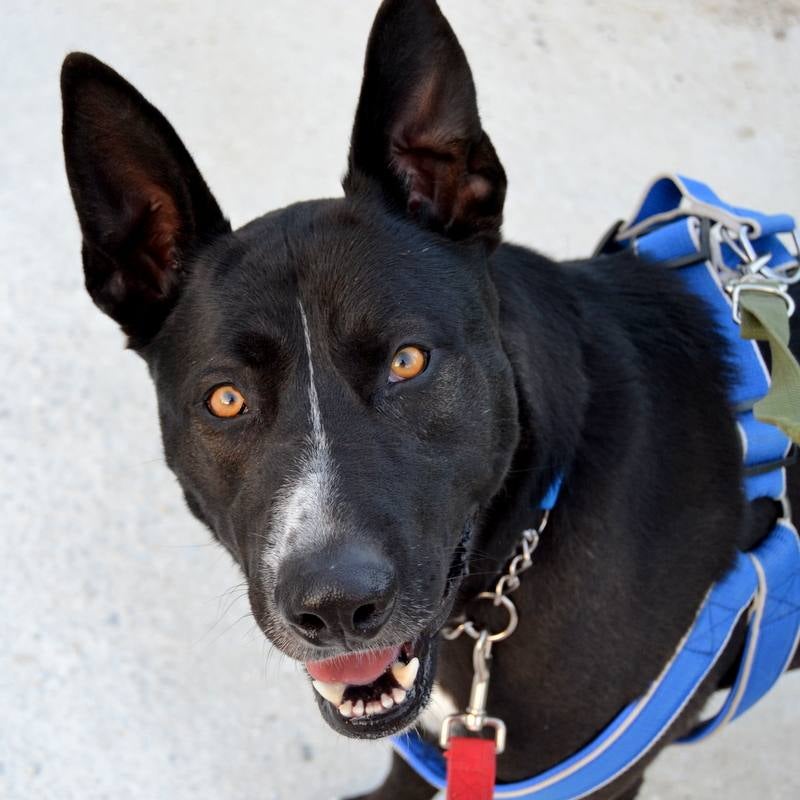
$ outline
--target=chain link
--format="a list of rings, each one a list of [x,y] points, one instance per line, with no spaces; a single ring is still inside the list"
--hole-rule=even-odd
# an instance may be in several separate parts
[[[479,628],[476,622],[463,614],[454,620],[452,624],[443,628],[442,635],[447,640],[454,640],[464,633],[477,641],[485,632],[489,642],[502,641],[513,633],[518,623],[518,614],[515,606],[509,595],[521,586],[520,575],[530,568],[533,563],[532,557],[539,543],[540,537],[549,520],[549,510],[545,510],[537,528],[523,530],[516,552],[511,558],[492,591],[484,591],[475,596],[470,603],[478,601],[491,601],[495,607],[504,607],[508,614],[508,622],[502,630],[490,633],[488,628]]]

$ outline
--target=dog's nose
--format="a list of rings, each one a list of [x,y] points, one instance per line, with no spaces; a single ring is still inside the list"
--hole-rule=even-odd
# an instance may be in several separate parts
[[[394,571],[385,558],[365,547],[353,544],[322,552],[290,558],[281,565],[275,591],[276,604],[281,613],[293,628],[309,641],[321,645],[344,644],[350,646],[368,641],[376,636],[389,618],[397,596],[397,583]]]

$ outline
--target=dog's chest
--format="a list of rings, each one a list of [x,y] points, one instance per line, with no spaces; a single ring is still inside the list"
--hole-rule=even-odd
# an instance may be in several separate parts
[[[441,687],[439,683],[435,682],[432,689],[430,701],[420,716],[419,720],[423,728],[433,736],[438,738],[443,720],[449,715],[458,713],[459,710],[452,696]]]

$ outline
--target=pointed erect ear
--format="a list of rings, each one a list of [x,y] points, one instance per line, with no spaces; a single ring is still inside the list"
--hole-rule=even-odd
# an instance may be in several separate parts
[[[155,334],[176,301],[182,277],[182,267],[192,251],[230,227],[180,139],[165,118],[117,73],[90,55],[74,53],[65,58],[61,75],[63,110],[63,139],[67,176],[83,234],[83,256],[86,286],[95,303],[122,326],[134,347],[144,344]]]
[[[407,213],[423,225],[458,239],[479,234],[494,244],[498,241],[506,186],[506,177],[490,140],[481,127],[472,77],[464,52],[434,0],[385,0],[378,12],[369,38],[362,87],[352,136],[348,173],[344,181],[345,192],[352,195],[377,182],[390,205]]]

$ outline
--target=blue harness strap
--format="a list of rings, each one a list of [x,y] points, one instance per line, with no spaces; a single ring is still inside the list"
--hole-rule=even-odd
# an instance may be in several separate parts
[[[747,554],[755,571],[757,588],[748,627],[747,639],[738,674],[721,710],[712,718],[702,723],[681,741],[685,743],[694,743],[706,737],[739,716],[751,707],[771,688],[788,666],[797,646],[798,621],[800,617],[800,541],[794,528],[781,521],[769,536],[753,551]]]
[[[582,797],[609,783],[644,755],[656,742],[682,710],[726,646],[732,629],[753,600],[754,567],[743,556],[726,578],[713,588],[696,623],[670,663],[645,696],[626,707],[596,739],[564,762],[532,779],[497,786],[494,797],[499,798],[535,797],[541,800],[562,800]],[[421,740],[415,733],[398,736],[394,748],[429,781],[440,789],[445,787],[445,766],[439,751]]]
[[[746,641],[737,676],[719,712],[696,727],[682,742],[697,742],[745,712],[771,688],[790,663],[800,637],[800,540],[787,514],[785,460],[792,443],[775,427],[756,420],[751,410],[754,403],[767,393],[771,378],[756,343],[741,339],[725,283],[742,261],[736,238],[744,235],[756,256],[771,254],[770,267],[778,269],[796,266],[796,258],[778,237],[794,231],[794,221],[787,215],[768,215],[724,203],[704,184],[672,174],[655,179],[629,223],[619,229],[609,249],[631,248],[655,268],[676,267],[689,289],[706,301],[715,324],[729,344],[736,374],[730,400],[736,410],[746,474],[743,488],[748,499],[770,498],[784,504],[785,516],[754,550],[738,554],[731,570],[710,589],[692,625],[670,661],[645,695],[629,705],[588,745],[558,765],[530,779],[496,786],[494,798],[534,797],[538,800],[578,800],[609,784],[643,758],[668,731],[717,662],[740,620],[747,619]],[[427,781],[439,789],[446,787],[446,766],[440,750],[412,732],[394,737],[393,748]],[[551,509],[558,499],[559,480],[538,505]]]

